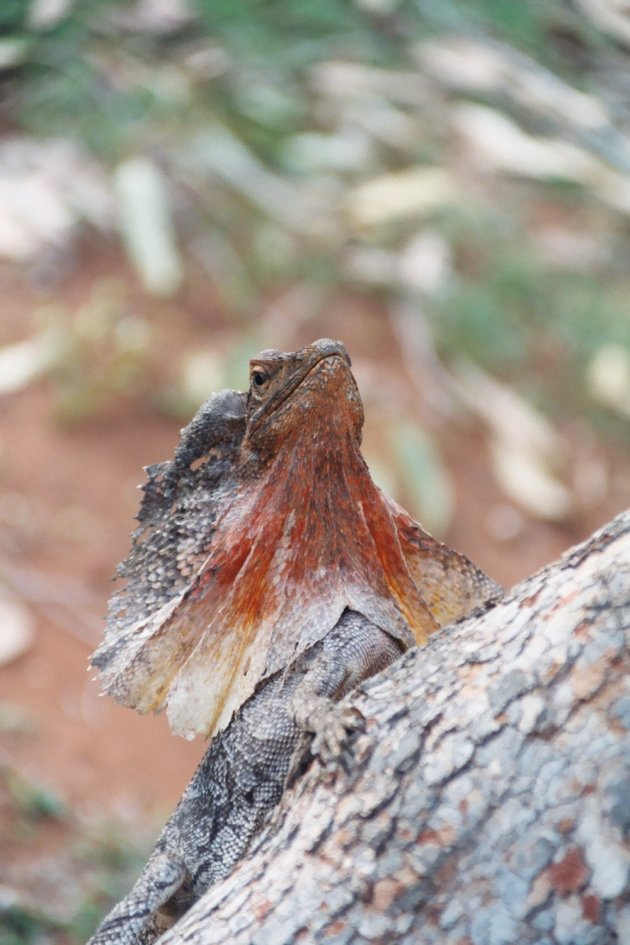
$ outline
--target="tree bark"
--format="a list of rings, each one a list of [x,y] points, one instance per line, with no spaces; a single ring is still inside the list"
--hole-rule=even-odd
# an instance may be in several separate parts
[[[540,945],[599,945],[630,942],[630,689],[628,685],[627,637],[630,625],[630,511],[547,568],[516,587],[491,611],[473,616],[433,636],[425,647],[411,651],[349,698],[366,719],[366,731],[355,740],[349,770],[323,769],[317,762],[284,798],[266,829],[231,876],[213,888],[160,940],[163,945],[342,943],[501,945],[536,942]]]

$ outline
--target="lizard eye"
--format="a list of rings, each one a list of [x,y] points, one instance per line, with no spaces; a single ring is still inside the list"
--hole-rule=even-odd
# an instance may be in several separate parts
[[[264,391],[268,385],[270,378],[266,372],[256,367],[251,374],[251,382],[252,388],[259,392]]]

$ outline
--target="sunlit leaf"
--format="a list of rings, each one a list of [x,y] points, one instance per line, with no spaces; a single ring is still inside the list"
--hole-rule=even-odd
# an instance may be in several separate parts
[[[30,613],[25,606],[16,600],[5,598],[0,598],[0,665],[5,665],[14,661],[28,651],[34,642],[34,623]]]
[[[359,228],[386,224],[394,220],[423,217],[440,207],[454,202],[457,198],[457,192],[454,184],[445,170],[433,167],[414,167],[373,178],[360,185],[350,192],[346,201],[346,212],[352,225]]]
[[[602,347],[595,353],[587,369],[587,381],[590,393],[592,397],[623,416],[630,417],[630,351],[619,345],[610,344]]]
[[[459,363],[454,371],[455,388],[467,405],[486,423],[489,433],[491,463],[497,481],[507,496],[532,515],[543,520],[558,521],[566,519],[573,512],[574,502],[571,492],[559,475],[566,460],[566,451],[563,439],[546,418],[514,390],[500,383],[470,363]]]
[[[168,200],[168,192],[161,173],[154,162],[146,158],[137,157],[128,160],[119,165],[114,175],[114,182],[118,200],[118,219],[122,237],[130,257],[148,291],[159,296],[170,296],[180,287],[183,277],[183,270]]]
[[[23,341],[0,348],[0,395],[12,393],[25,387],[36,380],[58,362],[63,353],[64,347],[60,333],[53,331],[44,331]]]

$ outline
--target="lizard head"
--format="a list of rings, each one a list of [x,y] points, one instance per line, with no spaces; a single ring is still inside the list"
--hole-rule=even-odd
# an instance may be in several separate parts
[[[297,439],[307,438],[314,447],[329,442],[332,436],[331,424],[334,424],[334,439],[349,438],[359,447],[364,416],[361,399],[351,369],[350,358],[342,342],[327,339],[321,339],[297,352],[283,353],[272,349],[263,351],[250,361],[250,384],[247,402],[247,426],[243,447],[263,456],[274,456],[280,447],[294,450]]]

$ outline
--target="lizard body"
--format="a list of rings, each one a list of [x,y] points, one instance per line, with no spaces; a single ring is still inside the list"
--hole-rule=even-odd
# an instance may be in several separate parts
[[[129,895],[106,917],[88,945],[149,945],[179,918],[214,883],[228,875],[262,825],[265,816],[279,801],[290,773],[302,755],[301,746],[306,740],[305,732],[317,732],[324,743],[319,750],[323,755],[338,754],[345,731],[355,723],[340,713],[334,702],[398,657],[403,650],[395,640],[360,615],[347,611],[333,630],[324,639],[306,650],[288,673],[279,672],[261,682],[254,696],[245,703],[225,731],[220,732],[212,741],[175,810],[158,839],[154,851]]]
[[[120,570],[127,584],[112,600],[105,639],[93,657],[106,690],[123,703],[144,711],[167,709],[173,730],[183,734],[203,732],[214,738],[132,892],[103,922],[90,945],[149,945],[212,884],[230,872],[281,795],[307,732],[315,735],[312,750],[324,759],[340,754],[346,733],[357,724],[334,703],[363,680],[384,668],[413,643],[424,643],[431,632],[501,594],[501,589],[465,557],[437,541],[373,484],[360,451],[363,407],[343,344],[325,339],[297,352],[265,351],[250,362],[250,392],[222,391],[207,402],[183,432],[173,460],[150,467],[131,552]]]

